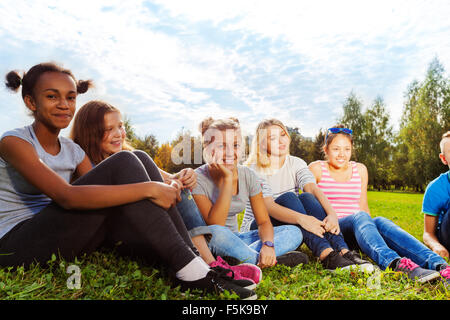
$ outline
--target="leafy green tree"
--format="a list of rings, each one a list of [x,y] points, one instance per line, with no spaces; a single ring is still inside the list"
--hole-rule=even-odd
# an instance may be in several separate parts
[[[411,83],[406,93],[402,119],[401,118],[398,146],[402,152],[397,152],[395,158],[397,160],[403,157],[404,161],[400,164],[402,170],[396,169],[397,172],[401,172],[403,178],[410,186],[419,191],[423,191],[428,182],[432,180],[444,170],[438,158],[439,148],[439,142],[443,132],[449,129],[450,89],[450,83],[449,78],[445,77],[444,68],[436,57],[430,64],[424,80],[420,82],[416,80]]]

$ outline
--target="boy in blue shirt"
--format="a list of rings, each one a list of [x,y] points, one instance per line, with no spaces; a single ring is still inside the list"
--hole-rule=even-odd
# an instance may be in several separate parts
[[[449,259],[450,243],[450,170],[430,182],[426,189],[423,201],[422,210],[424,214],[424,227],[423,240],[426,245],[433,251],[445,258]],[[439,156],[443,164],[450,167],[450,131],[447,131],[442,137],[440,144],[441,152]]]

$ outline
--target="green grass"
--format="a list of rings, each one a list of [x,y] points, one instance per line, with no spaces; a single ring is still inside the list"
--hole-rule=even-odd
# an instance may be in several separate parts
[[[54,256],[46,269],[34,265],[30,270],[5,268],[0,269],[0,299],[105,299],[109,300],[148,299],[164,300],[169,299],[185,300],[214,299],[233,299],[237,296],[226,294],[218,297],[210,294],[204,295],[197,291],[181,293],[178,287],[171,287],[168,275],[163,269],[145,265],[141,263],[120,257],[111,252],[98,252],[88,257],[82,257],[70,262],[61,260]],[[263,270],[263,279],[257,288],[258,299],[265,300],[307,299],[316,300],[341,299],[412,299],[433,300],[450,299],[450,294],[439,281],[429,284],[417,284],[398,273],[390,272],[382,272],[378,277],[370,276],[360,272],[349,273],[344,271],[332,273],[323,269],[306,246],[302,245],[301,249],[309,255],[311,260],[309,264],[291,268],[284,266],[277,266]],[[386,192],[369,192],[369,205],[373,217],[381,215],[390,219],[419,239],[421,239],[423,228],[423,217],[420,212],[423,195]],[[81,269],[81,289],[68,289],[67,282],[70,274],[66,273],[67,267],[73,263]]]

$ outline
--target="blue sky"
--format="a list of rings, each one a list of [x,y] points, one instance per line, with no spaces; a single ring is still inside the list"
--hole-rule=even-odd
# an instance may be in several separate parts
[[[183,128],[198,134],[197,125],[205,116],[222,117],[233,116],[239,118],[246,134],[252,134],[258,122],[266,117],[275,117],[292,127],[299,127],[302,135],[313,137],[319,129],[331,126],[341,114],[343,101],[353,91],[368,107],[378,95],[383,98],[391,116],[391,124],[397,129],[407,86],[415,79],[422,79],[431,60],[437,56],[448,72],[450,68],[450,1],[410,1],[248,1],[193,1],[42,1],[2,0],[0,4],[0,75],[14,69],[27,71],[34,64],[45,61],[56,61],[71,69],[78,79],[94,79],[96,88],[78,97],[78,106],[92,99],[102,99],[118,107],[128,116],[139,135],[154,134],[161,143],[170,140]],[[11,94],[2,86],[0,90],[0,132],[31,123],[19,94]]]

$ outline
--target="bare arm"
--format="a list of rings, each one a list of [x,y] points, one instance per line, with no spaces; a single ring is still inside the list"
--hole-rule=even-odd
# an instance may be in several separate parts
[[[322,238],[325,231],[324,226],[324,222],[319,220],[312,216],[295,211],[288,208],[280,205],[276,203],[272,197],[265,197],[264,200],[267,209],[271,217],[283,222],[291,224],[297,224],[301,226],[305,229],[315,234]]]
[[[304,186],[304,191],[311,193],[315,196],[326,212],[327,216],[324,220],[325,224],[325,230],[334,234],[339,234],[340,230],[337,215],[335,211],[328,200],[328,199],[322,191],[317,185],[318,184],[310,183]],[[310,163],[308,167],[313,174],[316,179],[316,183],[319,183],[321,179],[322,171],[320,164],[317,160],[316,162]]]
[[[437,237],[436,232],[438,221],[438,217],[426,214],[424,214],[424,229],[423,238],[424,244],[430,248],[434,252],[445,258],[449,258],[449,253],[447,249],[440,243]]]
[[[368,204],[367,190],[368,184],[368,171],[365,165],[360,163],[357,163],[357,168],[361,177],[361,187],[360,206],[360,210],[361,210],[370,214],[370,210]]]
[[[261,193],[260,193],[250,198],[250,202],[255,218],[256,222],[258,225],[259,236],[262,242],[269,241],[274,242],[274,232],[272,224]],[[267,267],[275,265],[276,261],[276,257],[274,249],[270,247],[263,245],[260,252],[259,263],[257,264],[263,267]]]
[[[219,195],[214,205],[209,198],[205,195],[195,194],[193,196],[199,210],[203,217],[205,221],[208,225],[216,224],[224,226],[226,222],[228,215],[231,203],[232,195],[232,178],[224,178],[223,182],[219,188]]]
[[[168,189],[157,182],[145,182],[133,184],[108,186],[106,185],[84,185],[74,186],[70,184],[57,174],[40,160],[33,146],[27,142],[17,137],[7,136],[0,141],[0,156],[14,167],[27,181],[64,208],[69,209],[96,209],[120,205],[145,199],[149,199],[162,206],[168,208],[176,202],[176,195],[173,190]],[[82,163],[81,167],[76,169],[81,173],[85,173],[87,167],[85,158]],[[155,200],[160,199],[164,201]],[[166,186],[170,188],[174,187]]]

